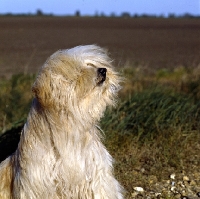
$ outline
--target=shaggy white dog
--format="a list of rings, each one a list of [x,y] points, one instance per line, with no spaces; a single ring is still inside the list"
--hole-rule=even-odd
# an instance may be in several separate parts
[[[0,164],[0,199],[56,199],[60,198],[73,199],[123,199],[121,187],[113,175],[112,158],[101,142],[101,130],[97,125],[105,110],[107,105],[114,105],[117,92],[120,87],[120,78],[111,65],[111,61],[105,50],[95,45],[89,45],[85,46],[80,46],[67,50],[62,50],[55,53],[49,58],[41,69],[32,89],[35,96],[25,125],[23,129],[20,141],[16,152]]]

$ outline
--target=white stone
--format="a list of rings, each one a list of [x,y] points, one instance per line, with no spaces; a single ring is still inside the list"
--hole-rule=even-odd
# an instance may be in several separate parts
[[[141,187],[134,187],[134,190],[138,192],[144,192],[144,189]]]
[[[170,177],[170,178],[174,180],[176,175],[175,174],[171,174]]]

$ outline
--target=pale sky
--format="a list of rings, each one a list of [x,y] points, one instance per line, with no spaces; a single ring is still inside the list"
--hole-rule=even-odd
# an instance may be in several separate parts
[[[34,14],[39,9],[44,13],[51,13],[57,15],[73,15],[78,9],[82,15],[93,15],[96,13],[109,15],[112,13],[119,15],[123,12],[129,12],[131,15],[136,14],[152,14],[161,15],[159,14],[168,15],[169,13],[173,13],[177,15],[181,15],[187,13],[194,15],[200,15],[200,0],[0,0],[0,14],[11,13],[17,14],[24,13],[30,13]]]

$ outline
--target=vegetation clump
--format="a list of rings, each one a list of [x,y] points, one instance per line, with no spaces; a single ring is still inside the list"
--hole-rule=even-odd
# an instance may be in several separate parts
[[[149,139],[161,134],[165,131],[170,130],[181,129],[182,132],[187,133],[199,129],[200,121],[200,103],[193,101],[195,100],[191,97],[186,96],[188,95],[175,93],[171,91],[165,90],[164,91],[160,88],[156,89],[150,89],[130,95],[127,99],[121,102],[118,107],[114,110],[107,110],[106,114],[102,121],[104,129],[114,129],[118,132],[122,134],[133,134],[140,137],[142,139]]]

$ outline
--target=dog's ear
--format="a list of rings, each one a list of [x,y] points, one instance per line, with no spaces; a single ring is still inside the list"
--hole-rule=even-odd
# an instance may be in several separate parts
[[[45,73],[40,73],[40,74],[37,78],[32,87],[32,91],[34,95],[38,101],[41,105],[47,107],[51,105],[51,97],[50,92],[51,82],[50,78],[48,78],[49,75],[47,73],[43,74]]]

